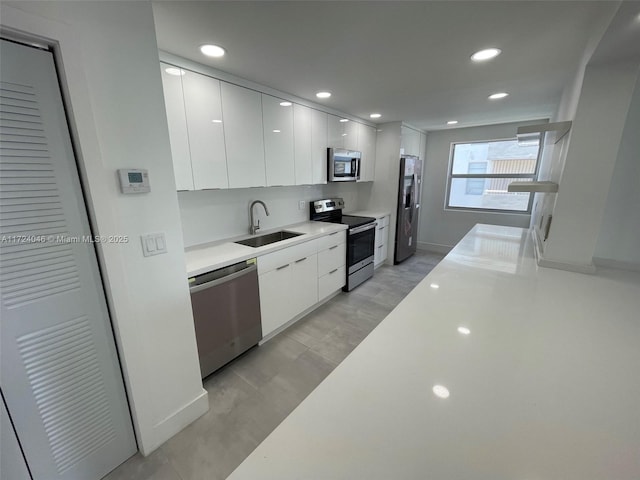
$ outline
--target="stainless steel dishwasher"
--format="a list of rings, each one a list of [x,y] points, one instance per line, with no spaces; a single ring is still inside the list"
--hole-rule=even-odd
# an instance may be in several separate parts
[[[262,337],[261,318],[256,260],[252,259],[194,277],[189,279],[191,299],[202,378],[207,376],[259,342]]]

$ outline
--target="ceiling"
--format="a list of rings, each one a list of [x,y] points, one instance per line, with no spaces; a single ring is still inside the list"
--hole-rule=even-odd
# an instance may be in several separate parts
[[[447,120],[459,120],[458,127],[542,118],[554,114],[564,85],[575,71],[594,27],[609,19],[617,8],[617,2],[572,1],[418,1],[402,2],[308,1],[286,2],[159,1],[153,3],[158,45],[162,50],[365,119],[373,112],[382,113],[378,123],[401,120],[424,130],[445,129]],[[471,63],[469,56],[476,51],[488,47],[499,47],[503,54],[485,63]],[[222,59],[209,59],[200,53],[198,47],[206,42],[221,45],[228,51]],[[486,96],[502,90],[511,94],[505,99],[490,101]],[[315,92],[328,89],[333,95],[329,100],[316,100]]]

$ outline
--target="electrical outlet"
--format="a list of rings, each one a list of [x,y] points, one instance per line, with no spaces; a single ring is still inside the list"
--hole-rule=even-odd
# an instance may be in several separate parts
[[[304,210],[306,206],[306,201],[302,200],[301,199],[298,203],[299,210]]]

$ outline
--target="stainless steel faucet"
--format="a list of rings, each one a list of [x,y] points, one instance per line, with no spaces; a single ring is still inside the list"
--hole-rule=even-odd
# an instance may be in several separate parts
[[[256,225],[254,222],[254,205],[258,204],[262,205],[264,209],[267,216],[269,216],[269,212],[267,206],[263,201],[259,200],[254,200],[250,205],[250,232],[253,236],[260,228],[260,223],[259,218]]]

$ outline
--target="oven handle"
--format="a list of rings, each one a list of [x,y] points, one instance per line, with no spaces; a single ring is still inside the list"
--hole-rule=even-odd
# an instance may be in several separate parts
[[[349,230],[349,234],[355,234],[363,232],[368,230],[373,229],[377,226],[377,222],[374,222],[352,229]]]

